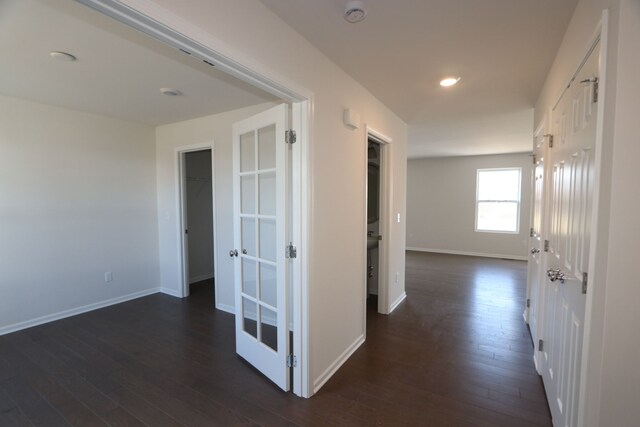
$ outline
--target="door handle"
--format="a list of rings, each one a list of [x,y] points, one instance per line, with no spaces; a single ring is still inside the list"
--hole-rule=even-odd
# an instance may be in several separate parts
[[[241,253],[246,255],[247,254],[247,250],[245,249],[244,249],[241,251],[243,252]]]
[[[231,257],[235,257],[233,256],[237,257],[238,255],[238,251],[235,249],[233,249],[229,251],[229,256]]]
[[[551,282],[560,281],[560,283],[564,284],[565,280],[565,273],[563,272],[559,269],[548,269],[547,271],[547,275],[549,278]]]
[[[376,234],[375,235],[373,231],[368,231],[367,233],[367,237],[374,238],[380,241],[382,240],[382,235]]]
[[[531,254],[536,254],[540,252],[540,249],[536,248],[532,248],[531,250]]]

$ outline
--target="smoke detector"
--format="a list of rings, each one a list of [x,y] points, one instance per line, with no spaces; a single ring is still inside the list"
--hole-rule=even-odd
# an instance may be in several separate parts
[[[364,20],[367,14],[365,7],[364,1],[360,0],[349,0],[346,5],[344,16],[345,20],[350,23],[356,23]]]

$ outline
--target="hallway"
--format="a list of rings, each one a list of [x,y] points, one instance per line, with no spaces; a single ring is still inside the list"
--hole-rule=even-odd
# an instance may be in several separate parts
[[[508,426],[551,425],[542,384],[532,365],[532,345],[521,316],[524,303],[526,262],[408,252],[407,257],[407,300],[388,317],[369,311],[367,341],[313,398],[305,400],[283,393],[234,354],[233,315],[214,311],[211,286],[192,288],[192,296],[182,300],[160,294],[153,295],[0,337],[0,426],[43,424],[48,426],[89,425],[162,426],[258,425],[371,426]]]
[[[533,348],[528,330],[522,316],[526,291],[527,262],[408,251],[407,256],[406,279],[407,299],[387,318],[370,309],[367,321],[367,340],[362,347],[325,387],[320,393],[342,393],[357,401],[361,408],[350,410],[355,414],[371,413],[372,419],[383,419],[386,425],[392,425],[395,416],[410,425],[502,425],[507,426],[552,425],[541,379],[535,371],[532,355]]]

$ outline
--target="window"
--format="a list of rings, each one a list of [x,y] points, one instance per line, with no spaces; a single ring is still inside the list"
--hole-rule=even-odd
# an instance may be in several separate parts
[[[477,169],[476,215],[476,231],[483,232],[495,232],[518,233],[519,225],[520,192],[521,180],[521,168],[509,168],[507,169]]]

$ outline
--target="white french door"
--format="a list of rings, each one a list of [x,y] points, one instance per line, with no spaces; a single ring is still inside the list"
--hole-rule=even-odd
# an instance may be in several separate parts
[[[553,146],[549,151],[549,191],[549,251],[545,253],[547,273],[545,280],[544,319],[541,336],[543,343],[541,363],[543,379],[555,426],[577,426],[579,387],[586,297],[582,282],[587,280],[594,181],[598,75],[599,65],[599,42],[589,55],[582,67],[553,110]]]
[[[287,215],[289,203],[288,178],[288,148],[285,142],[285,132],[287,128],[288,106],[283,104],[233,124],[233,142],[234,234],[235,247],[230,254],[235,260],[235,286],[236,352],[284,390],[288,392],[290,385],[287,358],[289,354],[288,285],[288,271],[285,253],[288,232]]]

